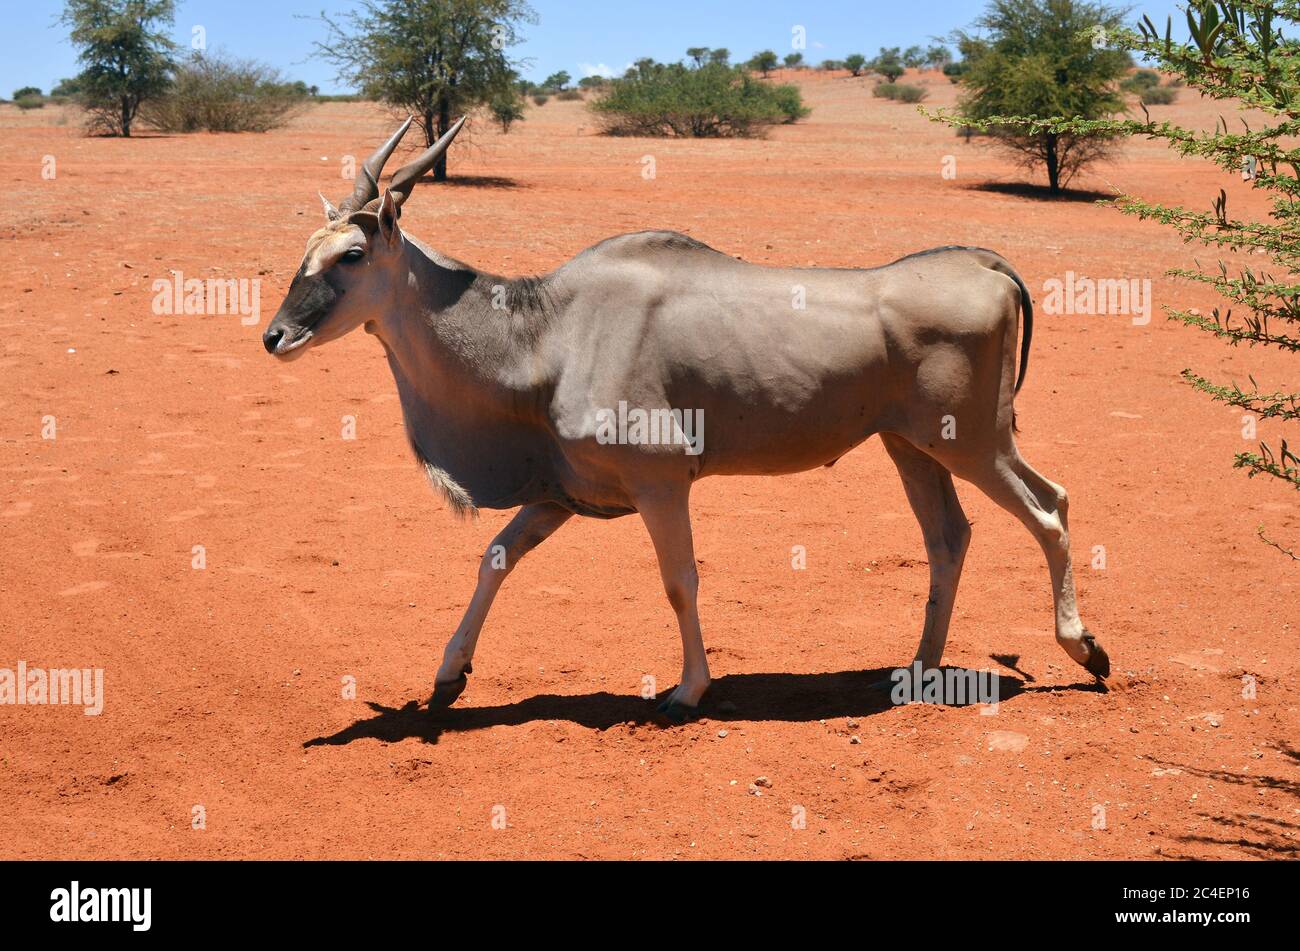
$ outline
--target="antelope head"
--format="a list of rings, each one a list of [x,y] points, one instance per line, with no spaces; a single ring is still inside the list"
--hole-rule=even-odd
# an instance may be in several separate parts
[[[362,166],[356,177],[354,191],[336,207],[321,195],[327,223],[308,239],[306,252],[285,299],[262,337],[266,351],[283,360],[294,359],[312,347],[338,338],[380,316],[397,288],[404,284],[402,237],[398,225],[399,211],[420,178],[436,163],[466,122],[463,116],[439,140],[413,161],[398,170],[382,194],[378,182],[384,166],[413,121],[409,118]]]

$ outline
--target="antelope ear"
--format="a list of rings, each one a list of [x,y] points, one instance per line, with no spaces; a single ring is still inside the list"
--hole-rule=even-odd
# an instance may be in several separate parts
[[[323,194],[318,192],[318,194],[322,202],[327,220],[332,223],[338,220],[341,216],[339,211]]]
[[[396,244],[400,238],[400,232],[398,224],[398,208],[392,192],[386,189],[380,201],[377,212],[379,233],[384,241],[391,246]]]

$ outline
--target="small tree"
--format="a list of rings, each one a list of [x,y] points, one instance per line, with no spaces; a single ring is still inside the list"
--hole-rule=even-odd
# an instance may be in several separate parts
[[[799,69],[803,67],[804,57],[802,53],[796,52],[785,55],[784,59],[784,66],[788,69]]]
[[[881,48],[880,53],[870,65],[871,70],[881,75],[889,82],[893,83],[904,74],[905,68],[902,62],[902,55],[899,48]]]
[[[709,51],[708,62],[717,65],[730,65],[730,50],[726,48],[714,48]]]
[[[986,13],[975,25],[989,34],[983,37],[960,31],[953,34],[964,59],[960,81],[965,90],[952,124],[989,131],[1028,167],[1045,167],[1051,194],[1059,194],[1081,168],[1110,154],[1114,136],[1081,128],[1076,131],[1060,132],[998,122],[1001,117],[1065,117],[1093,120],[1108,118],[1125,109],[1117,84],[1133,63],[1127,51],[1094,42],[1095,37],[1113,35],[1121,29],[1122,12],[1083,0],[991,0]]]
[[[775,52],[771,50],[765,50],[757,53],[751,58],[747,65],[752,70],[760,72],[765,79],[772,70],[776,69],[778,65],[778,58]]]
[[[327,28],[327,40],[316,43],[317,53],[339,69],[339,77],[356,85],[367,95],[404,112],[415,113],[429,145],[449,129],[454,117],[497,97],[513,84],[515,73],[505,50],[519,43],[519,25],[536,22],[535,14],[524,0],[361,0],[360,9],[335,20],[323,14],[320,18]],[[447,179],[447,153],[434,166],[434,179],[441,182]]]
[[[932,45],[926,51],[924,64],[928,69],[941,70],[951,63],[953,59],[952,53],[947,46],[941,45]]]
[[[926,52],[919,46],[911,46],[902,55],[902,59],[903,65],[907,68],[918,69],[924,65],[926,61]]]
[[[25,86],[14,91],[11,99],[16,100],[27,98],[40,98],[44,95],[39,87],[29,86]]]
[[[693,62],[697,68],[705,64],[711,50],[706,47],[693,47],[687,49],[686,54]]]
[[[548,76],[542,83],[542,87],[559,92],[565,90],[572,80],[570,74],[566,71],[561,70]]]
[[[862,71],[866,68],[867,62],[866,57],[859,53],[854,53],[846,57],[842,65],[851,71],[852,75],[856,77],[861,75]]]
[[[55,99],[70,98],[79,95],[81,91],[80,78],[61,78],[51,91],[50,96]]]
[[[78,58],[84,69],[76,80],[80,97],[89,114],[91,131],[129,137],[141,105],[167,91],[174,62],[172,57],[174,46],[162,30],[174,21],[174,0],[67,0],[60,21],[70,28],[70,39],[80,50]]]
[[[514,123],[525,119],[525,111],[523,99],[515,89],[511,88],[502,92],[489,103],[489,108],[494,118],[501,127],[503,134],[509,134],[511,128]]]

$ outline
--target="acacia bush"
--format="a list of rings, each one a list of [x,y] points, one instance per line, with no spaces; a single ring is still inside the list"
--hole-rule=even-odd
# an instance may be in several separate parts
[[[1140,69],[1120,83],[1120,88],[1127,92],[1136,94],[1144,105],[1170,105],[1177,99],[1177,90],[1171,86],[1162,86],[1160,73],[1149,69]]]
[[[894,82],[884,82],[876,85],[873,89],[873,97],[908,103],[920,103],[928,96],[928,91],[922,87],[908,84],[902,84]]]
[[[1144,89],[1160,86],[1160,75],[1153,70],[1145,69],[1139,69],[1134,74],[1123,81],[1120,86],[1127,91],[1140,93]]]
[[[1140,101],[1145,105],[1170,105],[1177,99],[1177,90],[1169,86],[1150,86],[1140,91]]]
[[[525,110],[522,96],[515,89],[511,89],[489,102],[489,109],[504,134],[508,134],[514,122],[525,120]]]
[[[774,85],[757,80],[744,69],[713,61],[691,67],[681,64],[666,64],[643,61],[621,79],[613,80],[604,94],[589,105],[608,135],[715,137],[745,137],[761,135],[772,125],[791,123],[809,114],[797,87]]]
[[[303,84],[286,82],[277,70],[254,61],[197,54],[176,68],[172,84],[162,96],[144,105],[140,113],[148,123],[164,132],[263,132],[284,126],[310,99]]]

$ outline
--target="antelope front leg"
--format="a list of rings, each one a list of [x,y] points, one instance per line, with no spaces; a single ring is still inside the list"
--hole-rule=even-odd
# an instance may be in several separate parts
[[[546,539],[573,515],[555,504],[526,505],[495,538],[481,560],[476,588],[470,603],[456,631],[446,647],[442,664],[435,679],[435,690],[429,702],[431,708],[446,707],[455,701],[465,688],[479,634],[495,597],[506,577],[526,554]]]
[[[637,498],[638,509],[654,544],[667,597],[677,617],[683,644],[683,668],[679,685],[657,709],[659,715],[672,724],[680,725],[697,716],[699,704],[710,684],[710,678],[697,608],[698,576],[694,554],[689,511],[689,487],[668,490]]]

